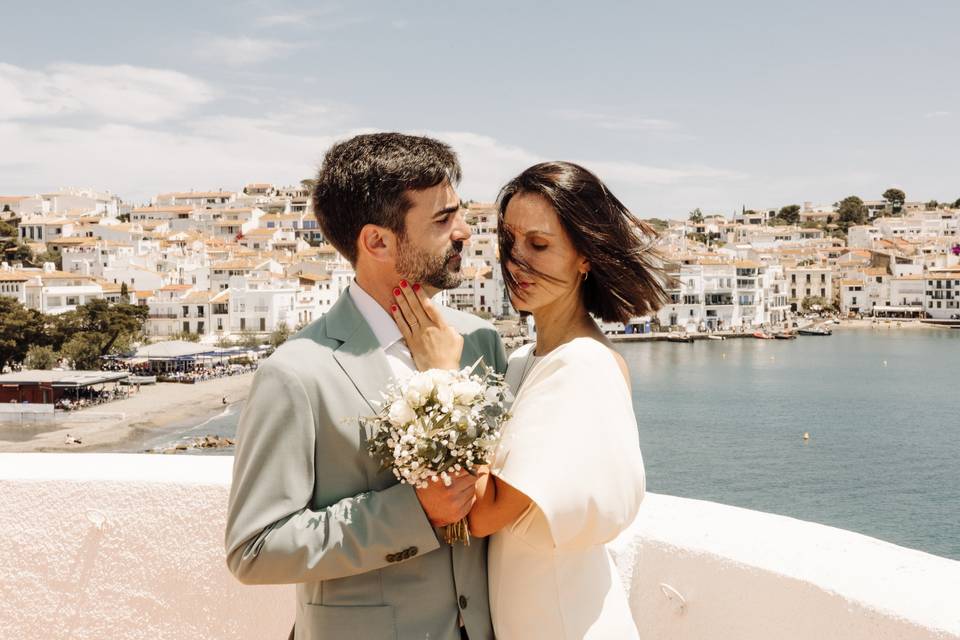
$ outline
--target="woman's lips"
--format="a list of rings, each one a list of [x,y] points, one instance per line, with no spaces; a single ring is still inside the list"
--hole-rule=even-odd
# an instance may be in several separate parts
[[[518,285],[520,288],[525,290],[533,286],[533,283],[527,282],[518,282]]]

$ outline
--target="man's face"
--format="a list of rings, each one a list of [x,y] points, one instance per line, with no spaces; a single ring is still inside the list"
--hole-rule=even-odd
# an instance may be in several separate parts
[[[398,240],[396,270],[400,276],[414,283],[420,283],[436,289],[449,289],[457,287],[461,281],[461,252],[465,242],[471,235],[469,227],[465,222],[458,195],[449,182],[445,181],[439,185],[418,191],[411,190],[406,194],[412,204],[406,215],[406,232]]]

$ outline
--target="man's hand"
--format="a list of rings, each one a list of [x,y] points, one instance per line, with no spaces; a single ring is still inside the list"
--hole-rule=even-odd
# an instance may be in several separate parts
[[[464,518],[469,512],[475,500],[475,484],[478,478],[462,470],[452,477],[452,484],[446,487],[442,481],[430,482],[428,487],[423,489],[416,489],[417,497],[429,520],[434,527],[438,527],[455,523]]]

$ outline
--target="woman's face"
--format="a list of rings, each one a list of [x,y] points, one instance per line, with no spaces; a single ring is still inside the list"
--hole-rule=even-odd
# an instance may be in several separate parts
[[[555,280],[549,280],[524,270],[512,260],[507,261],[507,268],[518,283],[522,298],[509,290],[511,301],[517,310],[532,312],[562,300],[576,302],[579,295],[579,286],[584,273],[588,268],[587,262],[574,247],[555,210],[546,198],[538,194],[520,192],[509,200],[505,211],[503,224],[514,236],[513,252],[539,272],[550,276]]]

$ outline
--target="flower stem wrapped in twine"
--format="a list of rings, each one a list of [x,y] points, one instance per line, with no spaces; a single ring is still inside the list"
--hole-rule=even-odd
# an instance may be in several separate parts
[[[448,544],[452,544],[460,542],[467,546],[470,546],[470,534],[468,520],[464,518],[457,522],[449,525],[442,526],[442,533],[444,541]]]

